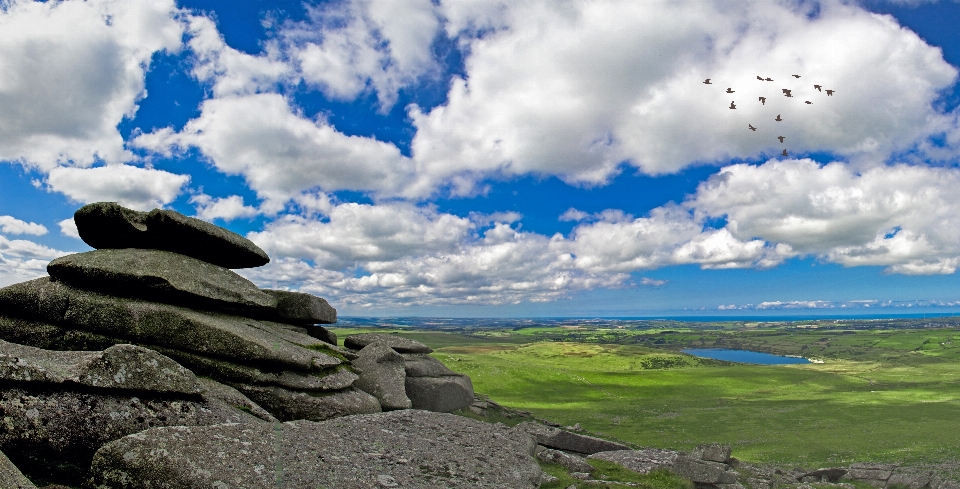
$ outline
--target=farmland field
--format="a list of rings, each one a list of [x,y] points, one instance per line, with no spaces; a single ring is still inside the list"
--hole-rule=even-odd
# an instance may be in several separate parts
[[[822,467],[859,461],[886,461],[904,463],[937,463],[960,460],[960,328],[856,330],[776,327],[657,331],[554,328],[444,332],[403,330],[396,333],[423,342],[435,349],[434,356],[454,370],[470,376],[477,391],[500,403],[566,425],[580,423],[584,429],[636,445],[687,450],[705,441],[732,444],[735,457],[750,461]],[[758,366],[700,359],[678,352],[689,347],[724,347],[802,356],[824,361],[816,364]],[[341,338],[356,330],[334,329]]]

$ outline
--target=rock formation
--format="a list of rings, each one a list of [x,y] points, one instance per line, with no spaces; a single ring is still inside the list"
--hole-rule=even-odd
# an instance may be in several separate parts
[[[306,293],[261,289],[230,269],[263,266],[270,258],[252,242],[223,228],[167,210],[137,212],[112,203],[95,203],[80,208],[74,216],[81,238],[97,250],[57,258],[48,265],[49,276],[0,288],[0,450],[35,483],[75,484],[86,476],[95,452],[106,443],[156,427],[198,427],[232,423],[240,430],[272,429],[270,422],[301,420],[315,421],[408,408],[449,411],[469,406],[474,397],[469,378],[452,372],[430,356],[426,345],[392,335],[355,335],[347,338],[347,348],[339,347],[335,335],[321,325],[336,322],[336,310],[323,299]],[[0,477],[22,484],[0,461]]]

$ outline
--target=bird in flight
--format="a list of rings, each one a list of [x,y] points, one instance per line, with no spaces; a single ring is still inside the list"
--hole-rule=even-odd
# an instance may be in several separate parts
[[[726,93],[735,93],[735,91],[731,90],[733,89],[729,87],[726,89]]]
[[[774,81],[774,80],[768,77],[764,79],[766,80],[764,81]]]
[[[704,84],[713,84],[709,81],[712,79],[707,78],[709,79],[705,79]]]
[[[834,90],[826,90],[826,92],[828,96],[832,96],[834,92]]]
[[[785,138],[784,136],[778,136],[779,141],[780,141],[782,144]]]
[[[736,109],[736,105],[735,107],[734,101],[732,101],[729,108],[732,109]]]
[[[800,78],[802,76],[798,75],[791,75],[796,78]]]
[[[757,76],[756,78],[761,81],[764,81],[764,78],[760,76]]]
[[[788,156],[787,150],[785,149],[784,149],[781,154],[783,156]]]
[[[805,104],[812,104],[812,102],[810,101],[805,101]]]
[[[821,92],[822,92],[821,87],[822,89],[821,85],[816,85],[815,83],[814,88],[816,89]]]
[[[759,96],[759,101],[761,101],[762,105],[765,105],[765,102],[766,98],[761,96],[760,98]]]
[[[776,117],[775,121],[782,121],[780,114],[778,114],[777,119]]]
[[[750,124],[748,124],[748,128],[753,131],[756,131],[756,128]]]
[[[786,97],[792,97],[791,90],[787,89],[782,89],[783,92]]]

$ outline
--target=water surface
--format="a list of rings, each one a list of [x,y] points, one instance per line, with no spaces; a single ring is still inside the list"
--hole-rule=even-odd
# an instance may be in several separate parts
[[[808,359],[804,358],[783,356],[745,350],[717,349],[686,349],[681,351],[702,358],[707,358],[735,362],[767,365],[782,364],[800,364],[811,363]]]

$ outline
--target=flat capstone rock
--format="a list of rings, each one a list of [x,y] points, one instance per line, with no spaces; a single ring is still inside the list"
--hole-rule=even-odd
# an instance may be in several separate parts
[[[263,292],[272,296],[276,299],[276,321],[305,325],[320,324],[331,324],[337,322],[337,312],[325,299],[306,293],[267,289],[262,289]]]
[[[365,334],[357,334],[347,336],[344,341],[344,346],[351,349],[359,350],[370,344],[377,342],[382,343],[390,347],[399,353],[431,353],[433,350],[421,342],[392,334],[371,333]]]
[[[221,487],[259,489],[314,489],[321,487],[344,489],[361,489],[388,487],[427,489],[493,488],[530,489],[539,487],[542,471],[533,456],[535,446],[529,438],[502,426],[453,415],[410,410],[376,414],[350,416],[318,423],[301,420],[274,425],[227,425],[203,427],[171,427],[150,429],[107,444],[96,453],[91,467],[93,488],[111,489],[176,487],[186,489]]]
[[[0,340],[0,380],[16,382],[29,382],[47,384],[70,384],[97,388],[149,392],[194,395],[201,393],[203,388],[193,373],[169,358],[149,349],[129,344],[114,345],[102,351],[57,351],[16,344]]]
[[[112,249],[133,248],[165,250],[193,257],[206,262],[232,269],[257,267],[269,263],[269,256],[252,241],[216,225],[169,210],[155,209],[149,212],[141,212],[123,207],[113,202],[99,202],[86,205],[75,212],[74,219],[81,239],[95,249]]]
[[[115,295],[137,298],[200,309],[217,309],[240,312],[267,313],[277,310],[277,300],[273,295],[262,292],[256,285],[231,270],[181,254],[166,250],[132,249],[103,249],[59,257],[48,264],[47,269],[50,276],[79,288],[99,291]]]
[[[352,387],[340,391],[324,392],[299,391],[273,386],[265,386],[245,384],[234,384],[236,389],[283,421],[303,420],[320,421],[351,415],[377,413],[382,411],[379,401],[370,394]]]

